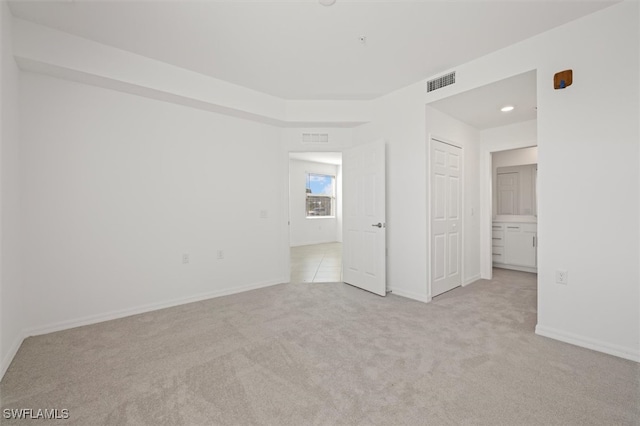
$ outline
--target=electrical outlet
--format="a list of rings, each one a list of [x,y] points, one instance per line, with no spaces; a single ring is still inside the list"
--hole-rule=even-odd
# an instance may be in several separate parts
[[[569,271],[557,269],[559,270],[556,270],[556,283],[566,285],[568,284],[568,272]]]
[[[218,250],[217,253],[217,259],[219,260],[224,259],[224,251],[222,250]]]
[[[188,264],[190,260],[189,258],[189,254],[188,253],[184,253],[183,255],[182,253],[182,263],[184,264]]]

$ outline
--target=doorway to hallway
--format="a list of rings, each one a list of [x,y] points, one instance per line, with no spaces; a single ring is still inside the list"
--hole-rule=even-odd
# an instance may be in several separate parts
[[[328,282],[342,282],[342,152],[289,152],[289,233],[290,255],[290,283]]]

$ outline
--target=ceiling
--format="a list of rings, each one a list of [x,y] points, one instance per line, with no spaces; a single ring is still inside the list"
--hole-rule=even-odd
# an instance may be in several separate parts
[[[107,1],[85,0],[45,1],[23,0],[9,2],[14,16],[181,67],[285,99],[372,99],[608,6],[620,0],[470,0],[356,1],[339,0],[332,6],[324,7],[315,0],[255,1],[133,1],[119,0]],[[366,36],[365,44],[360,41],[360,36]]]
[[[342,165],[342,152],[291,152],[289,155],[290,159],[313,162],[328,164],[333,165]]]
[[[531,71],[465,92],[460,93],[429,104],[447,114],[479,130],[512,124],[537,118],[536,71]],[[511,112],[502,112],[501,108],[508,105],[515,106]]]

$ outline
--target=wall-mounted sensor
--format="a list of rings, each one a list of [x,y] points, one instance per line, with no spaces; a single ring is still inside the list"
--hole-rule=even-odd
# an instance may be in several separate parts
[[[572,84],[572,70],[570,69],[559,72],[554,75],[554,89],[564,89]]]

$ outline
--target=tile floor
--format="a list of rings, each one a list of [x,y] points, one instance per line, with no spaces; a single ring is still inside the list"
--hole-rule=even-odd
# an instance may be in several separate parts
[[[291,247],[291,283],[310,282],[342,282],[342,243],[335,242],[322,244]]]

